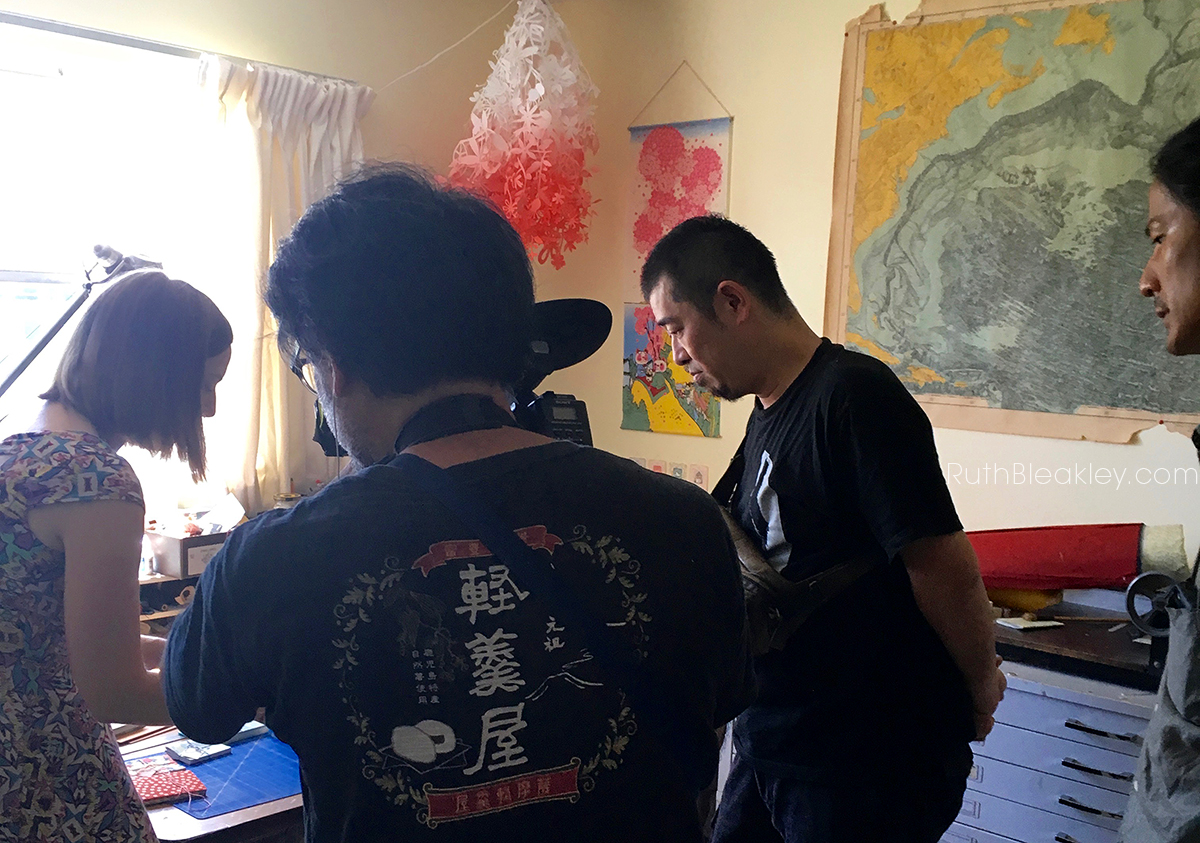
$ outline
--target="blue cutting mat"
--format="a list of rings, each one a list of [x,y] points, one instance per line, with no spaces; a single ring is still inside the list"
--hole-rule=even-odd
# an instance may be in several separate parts
[[[174,806],[198,819],[204,819],[301,793],[298,758],[290,748],[269,733],[257,738],[234,745],[230,755],[188,767],[206,785],[207,793],[205,798],[177,802]]]

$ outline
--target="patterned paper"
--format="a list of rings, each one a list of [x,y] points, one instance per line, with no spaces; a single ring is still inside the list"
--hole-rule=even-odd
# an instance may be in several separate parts
[[[173,803],[186,798],[206,796],[206,788],[203,782],[191,771],[170,759],[165,755],[154,755],[145,758],[130,760],[127,764],[136,790],[144,805],[148,807],[159,804]]]
[[[713,437],[720,435],[719,401],[710,391],[696,385],[690,374],[673,360],[671,341],[665,330],[657,324],[649,304],[625,303],[622,408],[622,428]]]
[[[637,148],[637,168],[633,188],[633,207],[626,272],[625,301],[640,301],[640,272],[648,253],[663,235],[685,219],[709,213],[726,214],[728,209],[728,184],[731,134],[731,119],[720,119],[630,128],[631,141]]]

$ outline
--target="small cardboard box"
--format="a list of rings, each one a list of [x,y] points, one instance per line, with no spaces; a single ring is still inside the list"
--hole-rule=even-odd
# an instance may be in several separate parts
[[[164,575],[181,578],[199,575],[222,546],[229,532],[221,532],[208,535],[192,536],[177,536],[155,531],[147,531],[147,536],[154,555],[154,565],[157,572]]]

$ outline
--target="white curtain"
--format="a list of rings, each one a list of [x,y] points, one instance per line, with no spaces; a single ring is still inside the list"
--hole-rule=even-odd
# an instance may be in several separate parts
[[[259,64],[245,65],[217,56],[204,56],[200,62],[200,84],[217,108],[219,118],[229,138],[247,138],[254,148],[254,177],[258,183],[258,210],[253,252],[253,279],[264,279],[277,245],[311,203],[324,196],[338,179],[363,160],[360,123],[375,95],[368,87]],[[249,391],[248,419],[238,495],[249,512],[271,507],[275,493],[303,489],[326,477],[325,460],[311,440],[313,428],[313,397],[290,371],[277,352],[274,321],[259,294],[244,304],[253,308],[251,343],[234,343],[237,357],[230,365],[246,372],[246,382],[238,387]]]

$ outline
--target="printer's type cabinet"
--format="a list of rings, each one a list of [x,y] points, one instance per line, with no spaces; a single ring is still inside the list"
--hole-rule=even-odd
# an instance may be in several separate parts
[[[996,727],[984,742],[973,744],[975,760],[959,816],[941,840],[947,843],[1114,843],[1129,795],[1143,736],[1154,705],[1154,694],[1018,664],[1005,663],[1009,687],[996,715]]]

